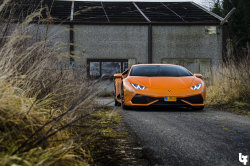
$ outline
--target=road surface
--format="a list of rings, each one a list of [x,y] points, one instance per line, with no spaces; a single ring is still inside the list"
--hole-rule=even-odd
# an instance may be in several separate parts
[[[181,109],[160,108],[142,109],[123,111],[120,107],[116,107],[124,117],[124,120],[127,125],[140,142],[143,147],[145,154],[150,160],[150,165],[154,165],[187,166],[197,165],[206,166],[243,166],[243,164],[239,162],[239,153],[250,156],[250,117],[236,115],[228,112],[216,111],[206,109],[203,111],[196,111]],[[248,161],[247,165],[250,165]]]

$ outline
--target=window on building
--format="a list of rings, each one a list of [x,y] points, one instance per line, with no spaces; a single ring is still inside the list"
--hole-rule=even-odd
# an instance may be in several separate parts
[[[116,73],[121,73],[126,70],[128,69],[128,60],[124,59],[118,59],[120,60],[114,59],[88,59],[88,68],[89,66],[88,75],[91,77],[111,77]]]

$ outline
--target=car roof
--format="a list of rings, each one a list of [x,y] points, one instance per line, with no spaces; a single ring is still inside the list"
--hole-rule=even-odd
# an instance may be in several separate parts
[[[152,65],[156,66],[154,65],[165,66],[179,66],[181,65],[170,64],[136,64],[131,66],[154,66]],[[183,66],[181,66],[181,67],[182,67]]]

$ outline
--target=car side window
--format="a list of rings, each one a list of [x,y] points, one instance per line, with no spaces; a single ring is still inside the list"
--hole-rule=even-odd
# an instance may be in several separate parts
[[[128,69],[126,70],[122,73],[124,79],[125,78],[129,75],[128,74],[129,70]]]

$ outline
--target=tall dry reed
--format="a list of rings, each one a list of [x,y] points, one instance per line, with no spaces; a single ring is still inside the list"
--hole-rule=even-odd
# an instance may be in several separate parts
[[[47,8],[35,10],[21,22],[11,22],[11,18],[9,19],[3,16],[0,20],[3,20],[0,25],[1,30],[0,51],[0,151],[0,157],[1,165],[87,165],[88,159],[81,157],[85,153],[80,144],[76,144],[71,137],[73,131],[68,129],[71,125],[87,117],[94,109],[91,104],[96,93],[98,92],[96,82],[87,81],[81,72],[68,68],[64,68],[60,65],[68,61],[70,57],[67,52],[63,51],[62,46],[69,45],[69,43],[55,43],[53,39],[57,35],[68,32],[56,32],[51,36],[48,35],[48,28],[42,35],[37,31],[33,31],[36,25],[30,23],[36,18],[42,18],[41,12]],[[9,9],[12,4],[10,0],[4,0],[0,7],[0,14],[7,10],[14,10],[13,8]],[[43,19],[47,24],[41,26],[49,26],[50,20],[46,21]],[[76,151],[81,151],[81,154],[75,154]]]
[[[246,56],[240,60],[232,60],[234,59],[229,60],[224,64],[219,67],[212,69],[212,76],[210,80],[209,85],[207,89],[207,103],[210,105],[219,106],[223,107],[224,106],[230,106],[234,105],[235,102],[242,102],[248,104],[250,104],[250,55],[249,55],[247,56]]]

